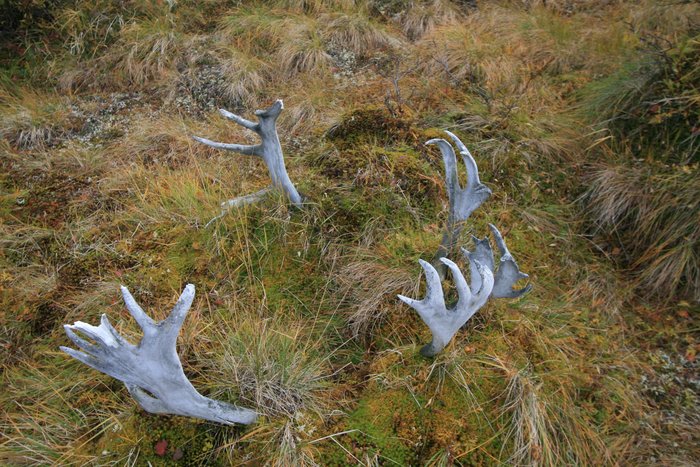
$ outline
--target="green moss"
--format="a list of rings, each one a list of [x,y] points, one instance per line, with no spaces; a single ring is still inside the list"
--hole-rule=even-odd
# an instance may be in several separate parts
[[[425,437],[424,414],[411,395],[404,391],[396,390],[391,390],[376,394],[368,394],[360,400],[358,407],[350,414],[347,428],[357,430],[350,435],[360,452],[366,454],[371,458],[375,455],[387,462],[394,462],[401,465],[410,465],[415,464],[417,457],[416,452]]]
[[[403,142],[417,142],[417,133],[410,120],[391,116],[385,108],[370,106],[354,110],[344,116],[339,123],[330,129],[327,134],[328,139],[339,149],[346,149],[364,144],[387,146]]]

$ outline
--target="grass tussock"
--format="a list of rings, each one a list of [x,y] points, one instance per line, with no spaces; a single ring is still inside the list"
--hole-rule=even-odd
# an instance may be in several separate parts
[[[243,398],[258,407],[271,417],[283,416],[293,419],[302,411],[322,414],[326,408],[321,396],[328,376],[325,360],[314,347],[315,343],[306,336],[304,326],[289,327],[287,323],[284,328],[266,319],[251,319],[237,322],[235,330],[220,337],[224,349],[217,364],[220,369],[220,382],[227,382],[223,387],[233,382]]]
[[[599,168],[591,177],[591,186],[585,196],[586,211],[595,228],[595,233],[608,240],[613,247],[613,255],[631,270],[641,291],[648,295],[655,295],[664,300],[672,300],[682,295],[696,300],[700,299],[700,237],[697,226],[698,201],[700,194],[697,178],[699,174],[697,167],[670,168],[658,165],[640,166],[618,165]]]
[[[63,138],[64,134],[74,130],[77,123],[71,117],[71,110],[67,99],[63,99],[26,89],[21,89],[13,93],[8,90],[0,89],[0,136],[18,149],[44,149],[57,143]]]
[[[505,380],[503,415],[510,418],[508,432],[505,436],[512,451],[506,462],[512,465],[555,465],[578,463],[607,462],[609,454],[591,427],[576,416],[575,404],[561,388],[553,395],[555,399],[551,400],[544,396],[545,389],[542,382],[537,379],[528,367],[517,369],[497,356],[485,363],[504,374]]]
[[[333,59],[327,52],[325,43],[315,23],[308,22],[288,24],[287,39],[282,44],[277,52],[276,60],[283,77],[291,77],[299,73],[311,73],[317,76],[328,71]]]
[[[459,9],[452,1],[446,0],[429,0],[417,2],[405,11],[400,17],[399,21],[403,32],[409,40],[414,41],[419,39],[425,35],[429,34],[437,27],[452,25],[462,18],[462,13]]]
[[[158,19],[150,22],[132,23],[126,26],[121,32],[118,47],[122,48],[112,65],[116,72],[123,74],[130,84],[142,85],[151,80],[161,77],[177,58],[178,54],[184,46],[182,36],[166,21]]]
[[[227,49],[222,62],[222,71],[225,78],[225,86],[223,94],[224,98],[240,106],[246,105],[249,106],[255,103],[255,98],[264,88],[269,71],[269,66],[263,61],[255,57],[245,56],[232,49]]]
[[[350,304],[350,310],[348,321],[353,337],[365,336],[382,323],[391,308],[386,305],[389,303],[394,304],[394,296],[399,293],[411,295],[415,291],[416,287],[414,274],[410,274],[393,267],[388,267],[376,262],[364,260],[360,260],[348,264],[338,272],[337,280],[340,284],[344,295]]]
[[[398,45],[398,41],[386,31],[382,26],[375,23],[365,15],[359,14],[341,14],[328,16],[323,35],[330,48],[350,50],[357,56],[365,58],[379,51],[386,51]]]

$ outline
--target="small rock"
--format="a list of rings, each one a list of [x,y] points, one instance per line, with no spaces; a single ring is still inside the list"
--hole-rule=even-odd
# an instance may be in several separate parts
[[[180,460],[184,455],[184,453],[181,448],[177,448],[174,452],[172,456],[172,459],[178,461],[176,460]]]

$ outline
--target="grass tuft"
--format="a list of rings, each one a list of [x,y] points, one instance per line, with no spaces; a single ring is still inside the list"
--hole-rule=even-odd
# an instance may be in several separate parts
[[[641,292],[668,301],[684,296],[700,301],[700,232],[697,227],[697,215],[699,211],[700,185],[696,182],[700,172],[697,166],[674,167],[620,164],[616,166],[603,166],[594,171],[590,179],[592,183],[583,200],[587,214],[595,228],[594,233],[601,238],[606,239],[615,259],[631,269]]]

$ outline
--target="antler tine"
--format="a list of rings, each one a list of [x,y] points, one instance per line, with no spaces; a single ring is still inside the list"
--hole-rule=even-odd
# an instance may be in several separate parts
[[[435,268],[429,263],[423,260],[418,261],[423,268],[426,279],[426,294],[423,301],[427,304],[444,305],[444,296],[439,275]]]
[[[437,145],[441,152],[445,169],[445,177],[448,197],[451,199],[457,194],[455,192],[461,188],[459,182],[455,152],[450,144],[446,140],[439,138],[429,140],[424,144],[429,145]]]
[[[259,132],[259,124],[246,119],[238,115],[224,109],[219,109],[219,112],[226,118],[233,121],[247,129],[251,130],[257,133]]]
[[[471,289],[477,293],[481,290],[482,286],[482,282],[481,275],[478,270],[476,266],[475,255],[464,248],[461,248],[461,250],[470,267],[471,285]]]
[[[468,304],[472,298],[472,291],[457,264],[446,258],[440,258],[441,262],[447,266],[451,270],[453,279],[455,281],[455,285],[459,298],[456,308],[459,308],[460,304]]]
[[[478,305],[479,308],[485,304],[491,294],[495,284],[495,277],[492,271],[487,267],[478,261],[470,258],[470,266],[472,263],[477,274],[480,278],[481,287],[475,294],[475,301]]]
[[[217,142],[204,138],[197,136],[191,136],[194,140],[214,148],[226,150],[238,153],[244,155],[257,156],[261,157],[261,149],[260,145],[245,145],[229,143],[225,143]]]
[[[172,312],[164,321],[170,330],[170,334],[176,339],[187,315],[195,296],[195,286],[192,284],[188,284],[183,291],[180,297],[174,307]]]
[[[479,176],[478,167],[475,160],[468,149],[455,134],[447,130],[445,131],[459,149],[466,167],[467,179],[467,189],[475,189],[481,184]]]
[[[151,331],[152,331],[156,324],[154,320],[148,316],[135,300],[128,289],[124,286],[120,287],[123,299],[127,309],[137,322],[143,331],[145,335]]]
[[[444,296],[438,273],[430,263],[419,259],[419,262],[423,268],[426,281],[426,294],[422,300],[418,300],[412,299],[403,295],[398,295],[399,299],[417,311],[422,318],[426,319],[438,309],[445,307],[444,302]]]

